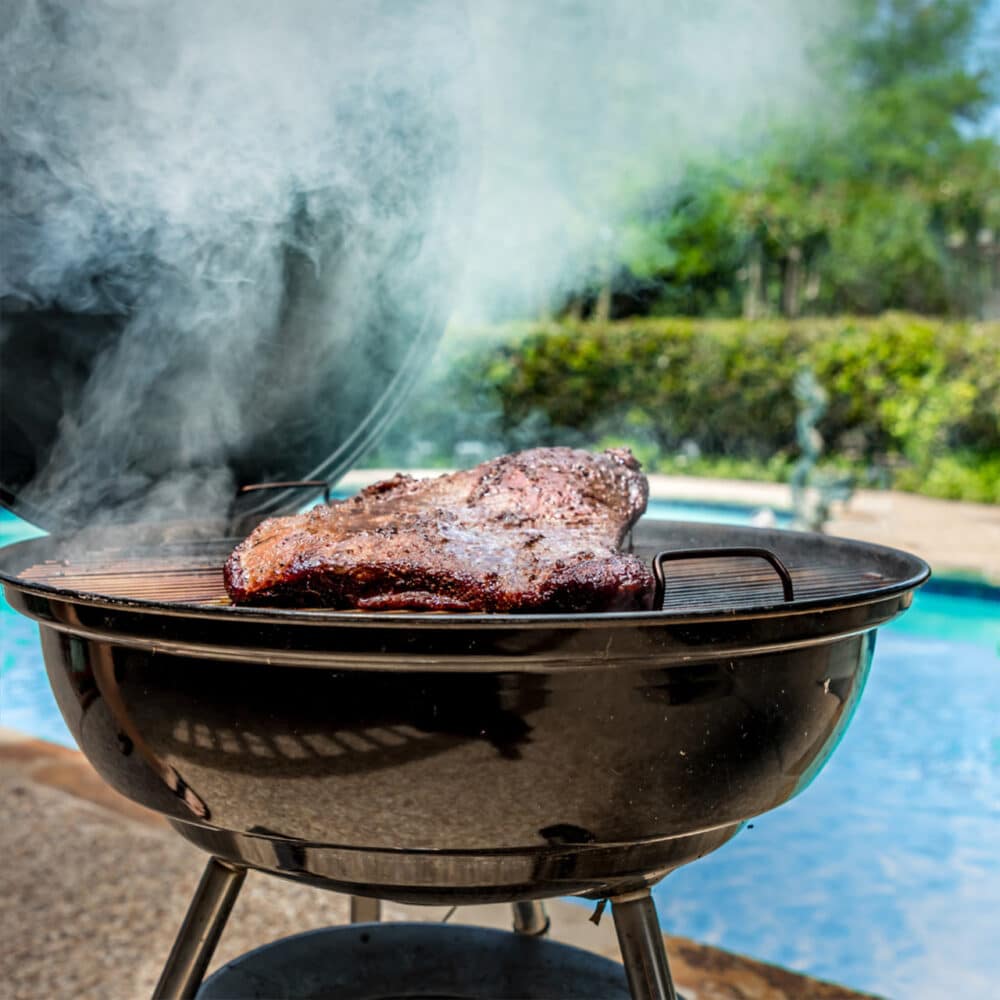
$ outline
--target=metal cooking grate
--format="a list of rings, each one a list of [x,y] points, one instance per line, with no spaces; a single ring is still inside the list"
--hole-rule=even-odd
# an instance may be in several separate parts
[[[722,610],[785,604],[781,580],[766,563],[749,562],[744,558],[719,557],[710,561],[678,560],[666,564],[664,568],[664,587],[662,607],[664,611]],[[840,566],[797,565],[785,559],[785,563],[792,581],[795,602],[840,598],[850,594],[861,594],[881,589],[891,581],[881,573]]]
[[[223,583],[222,564],[229,550],[219,549],[195,556],[125,558],[90,555],[80,560],[66,559],[35,564],[18,574],[21,580],[84,594],[173,604],[230,605]],[[675,612],[705,610],[715,611],[754,607],[780,606],[785,603],[781,580],[766,562],[744,558],[720,556],[708,560],[678,559],[664,563],[663,610]],[[795,601],[823,600],[876,591],[893,581],[879,572],[841,565],[819,565],[815,561],[798,563],[784,558],[793,585]]]
[[[118,559],[101,562],[93,558],[78,562],[63,560],[35,564],[18,575],[25,583],[35,583],[92,595],[168,603],[206,605],[231,604],[224,586],[221,559],[212,562],[144,559]]]

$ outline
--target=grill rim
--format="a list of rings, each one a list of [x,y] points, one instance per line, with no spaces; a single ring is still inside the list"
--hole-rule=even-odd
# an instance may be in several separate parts
[[[696,624],[786,617],[873,605],[914,591],[930,579],[932,569],[922,558],[892,547],[833,536],[782,530],[779,534],[800,542],[808,538],[827,549],[894,561],[909,568],[909,574],[865,590],[847,588],[838,596],[807,597],[712,610],[694,603],[689,611],[679,609],[610,612],[501,614],[481,612],[397,612],[243,606],[109,596],[26,580],[3,565],[17,555],[54,547],[57,552],[70,542],[65,536],[52,535],[0,547],[0,582],[18,592],[116,611],[186,619],[209,619],[221,622],[296,626],[367,627],[439,630],[443,628],[524,629],[631,627]],[[767,538],[779,533],[768,530],[690,522],[644,519],[639,528],[694,532],[698,536],[711,529]],[[214,538],[201,543],[235,545],[240,540]],[[793,569],[811,570],[813,564]]]

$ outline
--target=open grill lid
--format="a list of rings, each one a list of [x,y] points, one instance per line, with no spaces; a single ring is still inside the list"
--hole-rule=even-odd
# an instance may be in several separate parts
[[[311,481],[336,482],[378,440],[431,356],[447,319],[446,295],[440,290],[402,307],[391,288],[373,316],[336,336],[320,318],[293,331],[280,322],[275,326],[272,344],[278,357],[270,373],[264,365],[256,369],[257,384],[245,385],[239,396],[266,401],[254,414],[252,432],[219,453],[185,458],[177,499],[163,508],[164,517],[240,521],[297,508],[324,487],[240,491],[243,486],[262,483]],[[157,519],[156,503],[146,499],[159,487],[171,488],[178,453],[142,443],[142,427],[129,441],[135,450],[118,461],[108,452],[124,442],[120,434],[80,442],[81,456],[65,456],[70,463],[86,458],[69,481],[46,476],[46,470],[66,449],[59,431],[86,400],[96,369],[122,336],[123,318],[82,316],[49,309],[13,308],[6,302],[3,319],[4,357],[0,375],[0,504],[46,530],[74,530],[91,522]],[[322,365],[305,380],[302,369],[325,337]],[[205,399],[206,419],[230,407],[224,399]],[[198,491],[197,480],[211,482],[222,473],[219,490]],[[221,384],[242,379],[237,358]],[[185,481],[195,486],[188,507],[183,491]],[[286,390],[282,399],[274,390],[273,379]],[[99,471],[105,464],[112,466],[106,476]]]
[[[294,171],[217,207],[203,181],[211,172],[211,142],[185,180],[201,208],[178,221],[155,203],[162,192],[153,186],[138,223],[84,171],[59,171],[59,158],[34,156],[12,123],[0,126],[1,221],[6,250],[0,296],[0,503],[42,528],[66,533],[88,525],[168,520],[241,524],[302,506],[323,488],[241,491],[247,484],[337,480],[378,440],[431,356],[448,318],[461,261],[459,243],[471,215],[478,170],[467,22],[459,5],[444,29],[454,34],[454,65],[411,58],[425,29],[418,8],[396,11],[391,37],[377,37],[381,75],[311,95],[329,109],[312,158],[317,166],[301,183]],[[93,94],[65,94],[64,118],[101,100],[99,80]],[[61,219],[79,216],[87,227],[52,250]],[[376,32],[380,19],[362,19],[349,30]],[[45,120],[38,131],[54,149],[58,137]],[[67,60],[87,61],[63,42]]]
[[[323,487],[239,491],[243,486],[265,482],[337,481],[381,435],[431,354],[447,318],[443,300],[412,305],[380,327],[376,357],[363,343],[378,321],[367,322],[344,341],[334,338],[322,368],[304,389],[289,378],[287,398],[279,405],[273,393],[266,394],[274,408],[248,437],[210,462],[186,462],[185,478],[211,477],[228,468],[232,480],[215,497],[223,506],[183,511],[184,516],[241,520],[297,508]],[[93,459],[72,484],[51,491],[33,486],[56,452],[61,423],[85,395],[94,365],[102,355],[99,345],[116,341],[119,318],[106,317],[107,325],[93,336],[94,318],[27,309],[4,316],[5,355],[0,382],[0,504],[47,530],[73,530],[91,521],[155,517],[155,507],[145,504],[147,493],[172,480],[171,455],[141,445],[127,459],[128,481],[117,475],[91,482],[87,473],[98,470],[104,457],[100,440],[83,444]],[[298,357],[283,357],[272,377],[296,370]],[[321,341],[325,328],[317,323],[311,339]],[[275,331],[276,345],[286,337],[280,324]],[[238,361],[226,379],[240,379]],[[364,372],[364,382],[352,384],[352,373]],[[172,504],[166,514],[179,514]],[[301,359],[310,349],[303,343]],[[112,435],[109,446],[121,440]]]

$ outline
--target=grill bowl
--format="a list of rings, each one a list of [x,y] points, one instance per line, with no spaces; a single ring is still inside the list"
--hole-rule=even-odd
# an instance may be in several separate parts
[[[775,807],[806,787],[836,746],[861,695],[874,649],[875,629],[905,609],[929,571],[920,560],[895,550],[820,536],[747,528],[647,521],[636,532],[636,551],[649,559],[656,550],[720,545],[769,547],[790,567],[797,598],[787,603],[768,568],[739,562],[669,564],[664,611],[634,613],[520,616],[338,612],[230,607],[211,582],[234,541],[170,541],[139,528],[91,539],[37,539],[0,551],[0,572],[11,605],[39,622],[46,667],[60,708],[83,752],[107,781],[133,800],[166,814],[184,837],[223,858],[342,891],[427,903],[494,901],[575,893],[602,896],[635,889],[727,842],[752,817]]]

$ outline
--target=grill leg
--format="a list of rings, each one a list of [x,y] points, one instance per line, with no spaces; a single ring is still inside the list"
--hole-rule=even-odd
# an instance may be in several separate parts
[[[192,1000],[199,987],[245,878],[246,869],[229,865],[213,857],[208,862],[153,995],[153,1000]]]
[[[372,923],[381,921],[381,902],[378,898],[362,897],[351,895],[350,900],[350,923]]]
[[[543,903],[539,901],[518,901],[513,904],[513,928],[516,933],[527,936],[544,936],[549,930],[550,922]]]
[[[612,913],[632,1000],[678,1000],[669,969],[663,940],[653,902],[648,889],[612,899]]]

